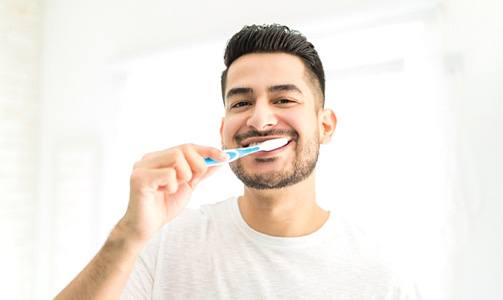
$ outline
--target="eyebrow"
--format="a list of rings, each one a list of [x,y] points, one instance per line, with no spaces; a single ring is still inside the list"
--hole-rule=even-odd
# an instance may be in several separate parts
[[[296,85],[292,84],[281,84],[283,85],[278,85],[272,86],[268,88],[268,91],[272,93],[273,92],[285,91],[290,92],[296,92],[302,95],[303,94],[302,92]]]
[[[275,85],[268,88],[268,92],[272,93],[276,92],[285,91],[291,91],[296,92],[300,94],[304,94],[302,92],[296,85],[292,84],[283,84],[279,85]],[[253,90],[252,88],[242,87],[236,87],[238,88],[233,88],[228,91],[225,98],[229,98],[238,95],[248,94],[253,94]]]
[[[238,88],[233,88],[228,91],[226,95],[226,98],[229,98],[238,95],[249,94],[253,94],[253,89],[249,88],[241,87],[236,87]]]

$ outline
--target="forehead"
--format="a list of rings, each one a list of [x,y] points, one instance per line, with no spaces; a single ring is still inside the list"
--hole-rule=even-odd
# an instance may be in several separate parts
[[[303,92],[308,90],[306,71],[304,64],[300,58],[294,55],[283,53],[255,53],[243,55],[233,62],[229,68],[227,75],[226,92],[232,88],[241,87],[247,87],[252,89],[256,92],[261,89],[265,89],[270,86],[286,84],[295,84]]]

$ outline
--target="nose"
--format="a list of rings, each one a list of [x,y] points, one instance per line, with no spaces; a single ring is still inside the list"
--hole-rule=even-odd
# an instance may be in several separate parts
[[[277,125],[278,122],[274,112],[271,108],[266,101],[257,101],[254,107],[251,115],[247,121],[247,125],[254,128],[259,131],[267,130]]]

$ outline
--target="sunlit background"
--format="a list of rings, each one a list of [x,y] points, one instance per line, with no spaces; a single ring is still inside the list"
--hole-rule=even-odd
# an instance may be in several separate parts
[[[219,79],[223,66],[223,50],[229,37],[246,24],[282,23],[302,32],[317,48],[325,67],[327,81],[326,106],[334,109],[339,120],[332,144],[322,146],[317,175],[319,204],[336,214],[345,214],[377,238],[395,268],[416,282],[425,299],[502,299],[503,269],[503,117],[503,5],[498,1],[438,0],[338,1],[166,1],[154,0],[142,1],[0,0],[0,293],[2,299],[50,299],[67,284],[95,254],[127,207],[131,166],[145,154],[187,142],[220,147],[218,130],[223,112]],[[188,206],[194,208],[239,194],[243,187],[228,168],[224,168],[199,186]]]

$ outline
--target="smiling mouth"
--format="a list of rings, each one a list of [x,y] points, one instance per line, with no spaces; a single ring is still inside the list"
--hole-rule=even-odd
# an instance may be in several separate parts
[[[290,137],[273,137],[269,138],[263,139],[252,141],[253,142],[242,143],[241,146],[245,148],[248,147],[255,146],[262,143],[273,139],[284,138],[288,139],[288,141],[283,147],[289,144],[293,139]]]
[[[286,138],[289,142],[293,141],[297,141],[299,137],[298,133],[292,129],[270,129],[272,130],[263,131],[251,130],[245,133],[237,134],[234,137],[236,144],[241,147],[248,147],[253,146],[271,139]]]
[[[286,148],[291,144],[293,140],[289,140],[286,144],[278,148],[268,151],[260,151],[255,153],[251,155],[257,162],[269,162],[273,161],[280,156],[283,151],[286,151]]]

